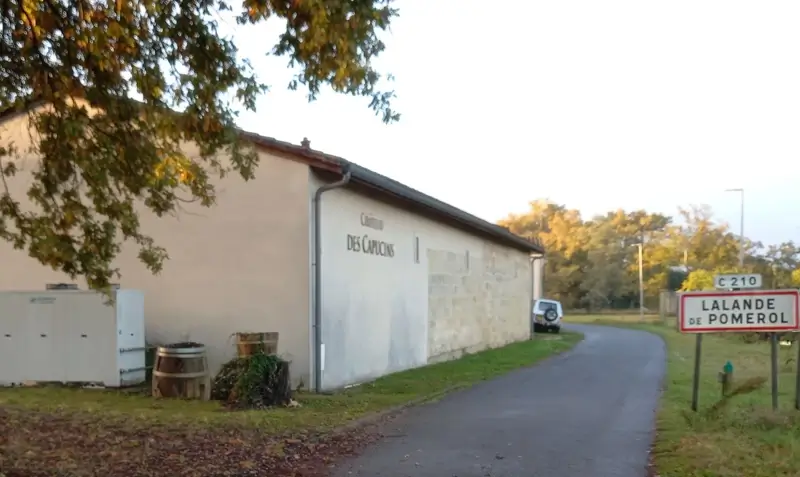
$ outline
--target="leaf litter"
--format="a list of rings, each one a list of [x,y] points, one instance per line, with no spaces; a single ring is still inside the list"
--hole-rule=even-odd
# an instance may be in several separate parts
[[[16,408],[0,408],[0,477],[91,476],[118,477],[235,477],[258,476],[281,477],[323,477],[340,459],[356,455],[364,447],[379,437],[378,423],[353,427],[337,432],[303,432],[276,436],[259,429],[220,427],[180,426],[159,424],[145,425],[106,420],[88,414],[43,412]]]

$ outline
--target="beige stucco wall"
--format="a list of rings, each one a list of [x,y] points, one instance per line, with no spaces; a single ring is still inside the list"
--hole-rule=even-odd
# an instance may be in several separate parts
[[[308,202],[309,174],[307,165],[260,152],[261,164],[253,181],[247,182],[231,175],[218,184],[218,205],[208,209],[186,203],[177,217],[159,218],[146,213],[141,216],[142,229],[168,250],[170,258],[160,276],[152,276],[137,259],[135,249],[127,246],[117,262],[123,277],[119,280],[122,287],[140,289],[145,293],[146,331],[148,341],[156,344],[184,340],[201,341],[208,346],[209,364],[214,371],[235,353],[232,334],[238,331],[276,331],[280,333],[279,353],[293,360],[292,372],[295,382],[302,380],[307,384],[310,371],[309,354],[309,207]],[[46,283],[70,281],[65,277],[47,268],[5,243],[0,244],[0,290],[43,289]],[[0,125],[0,145],[12,139],[21,152],[30,145],[26,116],[20,116]],[[8,180],[15,198],[23,200],[28,178],[24,173]],[[36,157],[27,153],[22,168],[29,171],[35,165]]]

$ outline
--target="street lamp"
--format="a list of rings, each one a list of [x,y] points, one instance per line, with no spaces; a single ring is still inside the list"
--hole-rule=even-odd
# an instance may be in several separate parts
[[[638,264],[639,286],[639,298],[640,304],[639,308],[640,314],[640,321],[644,321],[644,298],[643,275],[643,243],[631,244],[638,247]]]
[[[742,269],[744,266],[744,200],[744,188],[732,188],[724,190],[727,192],[736,192],[740,193],[740,234],[739,243],[739,264]]]

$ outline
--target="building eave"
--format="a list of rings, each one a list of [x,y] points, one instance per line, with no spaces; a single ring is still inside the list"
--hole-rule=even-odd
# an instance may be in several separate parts
[[[514,248],[536,254],[542,254],[546,252],[540,244],[511,233],[508,229],[484,220],[371,170],[342,158],[314,150],[307,146],[294,144],[243,130],[238,130],[242,138],[252,143],[259,148],[286,158],[303,162],[313,169],[342,174],[349,169],[353,181],[363,185],[378,193],[408,201],[427,210],[432,214],[457,223],[466,229],[473,230]],[[0,124],[44,104],[42,101],[31,100],[22,107],[10,108],[5,111],[0,111]]]
[[[342,174],[348,169],[351,174],[351,181],[367,187],[375,192],[414,203],[445,219],[457,222],[464,227],[489,236],[499,242],[530,253],[544,254],[545,250],[541,245],[519,236],[500,226],[484,220],[385,176],[340,157],[331,155],[303,146],[296,145],[263,136],[251,135],[252,140],[258,145],[268,150],[284,154],[290,154],[304,159],[312,168]]]

